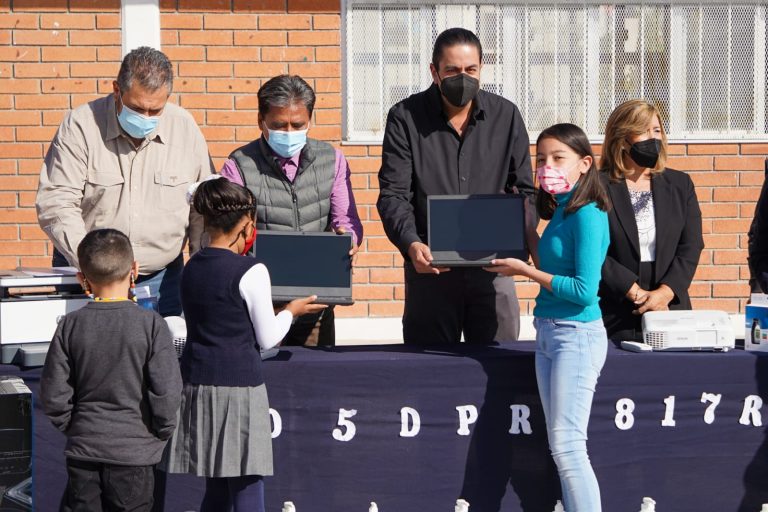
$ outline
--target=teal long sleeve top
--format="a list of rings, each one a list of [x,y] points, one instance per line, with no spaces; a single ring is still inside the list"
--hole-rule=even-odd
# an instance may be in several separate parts
[[[552,292],[542,286],[534,310],[534,316],[544,318],[554,318],[587,322],[600,319],[602,315],[599,306],[598,289],[601,276],[601,269],[606,256],[609,242],[608,214],[599,209],[595,203],[590,203],[565,216],[565,208],[573,192],[566,193],[555,196],[558,204],[552,218],[543,233],[538,247],[540,270],[553,275]]]

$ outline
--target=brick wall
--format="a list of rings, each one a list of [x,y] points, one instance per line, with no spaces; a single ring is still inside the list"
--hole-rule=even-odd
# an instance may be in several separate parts
[[[263,81],[280,72],[300,74],[316,89],[318,99],[310,135],[341,147],[350,162],[356,199],[367,237],[354,274],[356,305],[339,309],[339,316],[399,316],[402,311],[402,259],[385,237],[375,209],[381,146],[340,145],[342,121],[339,0],[161,0],[162,50],[173,60],[177,75],[172,99],[190,111],[202,128],[217,168],[232,149],[258,137],[256,92]],[[121,59],[120,0],[0,0],[0,268],[12,268],[18,265],[44,265],[50,263],[51,245],[36,224],[34,198],[41,162],[49,142],[66,111],[109,92]],[[670,166],[689,172],[695,181],[704,216],[703,226],[706,245],[691,293],[695,307],[741,312],[747,295],[746,234],[763,179],[763,160],[768,144],[698,144],[673,146]],[[530,312],[538,287],[531,283],[519,282],[523,313]]]

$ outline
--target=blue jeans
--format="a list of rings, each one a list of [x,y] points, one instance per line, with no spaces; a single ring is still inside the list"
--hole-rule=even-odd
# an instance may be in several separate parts
[[[607,335],[601,319],[590,322],[571,321],[547,318],[535,318],[534,322],[537,332],[537,349],[535,358],[537,381],[547,427],[547,433],[551,452],[558,469],[566,512],[601,512],[601,505],[599,486],[588,456],[586,444],[588,423],[596,384],[607,355]]]
[[[179,256],[170,263],[163,269],[148,275],[140,275],[136,281],[137,286],[149,286],[150,295],[158,298],[158,311],[161,316],[177,316],[181,314],[182,310],[180,298],[180,282],[182,270],[184,265],[183,257],[180,253]],[[69,264],[66,259],[58,250],[54,249],[52,261],[52,266],[68,266]]]

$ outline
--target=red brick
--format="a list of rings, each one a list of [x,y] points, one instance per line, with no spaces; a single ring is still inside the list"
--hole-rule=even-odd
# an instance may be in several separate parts
[[[163,51],[170,60],[175,63],[186,61],[205,61],[205,48],[197,46],[172,46],[170,47],[164,47]]]
[[[393,244],[385,237],[366,237],[364,241],[366,245],[366,250],[370,252],[397,252],[397,250]]]
[[[756,201],[760,194],[760,188],[756,187],[739,187],[735,188],[715,188],[713,197],[714,201],[733,202],[752,201]]]
[[[3,144],[0,144],[0,154],[7,158],[42,158],[43,156],[42,145],[37,143],[7,143]],[[0,189],[10,190],[4,185],[6,178],[2,178],[0,181]],[[19,187],[23,187],[27,178],[23,178],[19,183]],[[34,188],[38,185],[35,183]]]
[[[369,317],[400,317],[403,315],[404,303],[399,301],[393,302],[369,302]]]
[[[733,249],[738,247],[739,243],[739,236],[735,234],[709,234],[704,236],[704,241],[706,249]]]
[[[41,230],[38,226],[20,226],[20,236],[21,240],[48,240],[47,234]]]
[[[746,265],[747,261],[747,251],[743,250],[719,250],[713,252],[713,263],[716,265]]]
[[[209,47],[207,50],[207,61],[220,61],[229,62],[238,61],[257,62],[260,58],[259,48],[253,47]]]
[[[708,283],[692,283],[688,290],[689,296],[692,297],[703,297],[707,298],[711,297],[712,285]]]
[[[232,76],[232,65],[229,63],[213,63],[205,62],[201,63],[181,62],[179,65],[179,76],[208,77],[217,77]]]
[[[761,157],[732,157],[725,156],[721,157],[715,157],[715,170],[764,170],[764,157],[760,156]]]
[[[359,264],[360,263],[356,261],[352,270],[352,281],[353,285],[358,284],[369,284],[369,269],[365,268],[360,268]]]
[[[55,134],[58,127],[53,126],[39,127],[35,126],[33,127],[20,127],[16,128],[16,137],[19,142],[27,142],[31,141],[38,142],[50,142]]]
[[[235,108],[239,110],[241,109],[246,110],[258,110],[258,97],[255,95],[247,95],[243,96],[235,96]]]
[[[14,11],[67,11],[67,0],[13,0],[13,7]]]
[[[206,118],[208,125],[223,125],[227,126],[242,125],[253,125],[257,124],[257,112],[237,111],[238,112],[223,111],[208,111]]]
[[[357,303],[347,306],[338,306],[334,309],[334,313],[336,317],[343,318],[349,318],[368,317],[368,302],[355,302]]]
[[[713,261],[712,255],[713,251],[708,249],[704,249],[700,255],[698,263],[699,267],[704,266],[711,265]]]
[[[739,185],[744,186],[753,186],[762,187],[764,181],[766,176],[764,172],[760,171],[743,171],[738,173],[739,177]]]
[[[69,76],[69,63],[18,63],[14,65],[14,77],[19,78],[65,78]]]
[[[203,31],[179,31],[179,43],[182,45],[194,45],[215,46],[213,45],[231,46],[233,42],[233,32],[229,30],[207,30]]]
[[[47,126],[54,125],[60,125],[67,111],[61,110],[56,111],[43,111],[43,125]]]
[[[315,57],[316,61],[321,62],[339,62],[341,58],[341,51],[340,47],[318,47],[315,53]]]
[[[0,14],[0,29],[13,29],[17,30],[24,29],[39,29],[39,16],[36,14],[25,14],[4,12]]]
[[[45,256],[28,256],[19,258],[19,265],[26,267],[46,267],[50,266],[51,262],[51,255]]]
[[[340,63],[289,63],[289,73],[305,77],[339,77],[341,73]],[[316,51],[320,51],[319,47]]]
[[[0,194],[0,207],[17,207],[17,194],[13,192],[4,192]],[[17,229],[13,228],[15,232],[13,238],[17,238]]]
[[[378,158],[352,158],[348,159],[352,172],[371,173],[377,173],[381,166],[381,160]]]
[[[288,33],[288,42],[289,46],[336,46],[340,44],[340,31],[321,31],[317,32],[311,31],[297,31]]]
[[[36,110],[49,109],[65,109],[70,108],[70,97],[66,95],[57,94],[59,95],[17,95],[15,103],[15,108],[22,110],[28,110],[32,109]]]
[[[95,16],[91,14],[73,14],[44,14],[40,16],[40,29],[47,29],[60,30],[69,29],[91,29],[95,28]]]
[[[114,90],[113,85],[115,78],[110,77],[97,80],[97,92],[102,93],[105,95],[112,94]]]
[[[206,141],[224,141],[228,142],[233,140],[235,133],[235,129],[230,127],[212,126],[205,126],[200,128]]]
[[[399,286],[395,287],[395,299],[398,300],[404,300],[405,298],[405,291],[404,286]]]
[[[223,159],[229,156],[236,147],[229,141],[225,143],[216,142],[212,142],[208,141],[208,149],[212,157],[217,158],[221,158]]]
[[[741,145],[741,153],[747,155],[755,154],[760,155],[768,155],[768,144],[764,143],[745,143]]]
[[[261,30],[303,30],[310,29],[311,25],[311,17],[308,15],[288,15],[282,14],[280,15],[260,15],[258,18],[258,28]]]
[[[368,175],[364,174],[352,174],[350,177],[350,181],[353,190],[365,190],[369,189],[368,182],[369,184]],[[367,207],[358,207],[358,213],[362,210],[362,214],[359,214],[362,220],[365,215],[365,219],[367,219]]]
[[[667,151],[668,155],[674,155],[676,156],[681,155],[685,155],[687,148],[685,144],[669,144]],[[599,152],[594,153],[599,155]]]
[[[699,203],[711,202],[713,194],[712,192],[712,188],[703,187],[699,187],[695,190]]]
[[[0,239],[5,240],[18,240],[18,228],[15,226],[9,226],[0,226]]]
[[[315,81],[315,85],[314,89],[316,93],[336,93],[341,92],[341,80],[338,78],[317,78]]]
[[[181,96],[181,105],[185,108],[223,109],[232,109],[233,99],[231,95],[207,94],[186,94]]]
[[[288,12],[308,12],[312,13],[323,12],[329,12],[340,13],[340,0],[288,0]]]
[[[739,267],[734,265],[735,266],[699,266],[693,279],[703,281],[732,281],[738,279],[739,273]]]
[[[748,203],[739,205],[739,217],[746,218],[753,218],[755,211],[756,203]]]
[[[391,253],[376,253],[362,252],[358,252],[356,266],[359,267],[393,267],[393,257]],[[399,275],[398,282],[402,281],[403,278],[402,269],[398,269]]]
[[[314,15],[313,18],[313,29],[318,30],[336,30],[340,29],[340,15]]]
[[[178,5],[178,11],[229,11],[231,8],[231,0],[179,0]]]
[[[713,233],[746,233],[748,230],[752,219],[741,219],[735,220],[713,220]]]
[[[121,7],[121,0],[70,0],[69,4],[70,10],[85,11],[96,11],[119,10]]]
[[[67,31],[49,30],[18,30],[13,32],[13,40],[15,45],[67,45]]]
[[[92,62],[96,59],[97,48],[89,47],[42,47],[42,62]]]
[[[2,126],[4,127],[0,127],[0,142],[15,142],[15,131],[14,127],[6,126]]]
[[[358,145],[344,145],[339,148],[342,152],[347,158],[357,156],[367,156],[367,150],[366,146]]]
[[[285,46],[287,42],[287,32],[283,31],[236,31],[234,34],[234,46],[241,46],[252,45],[259,46]]]
[[[694,310],[722,310],[731,313],[735,313],[739,311],[739,299],[716,299],[692,298],[692,305]]]
[[[44,252],[46,245],[44,242],[35,241],[31,242],[27,241],[4,241],[0,246],[0,255],[10,255],[14,256],[27,255],[38,255]]]
[[[401,283],[403,280],[403,273],[401,269],[389,268],[375,268],[370,270],[370,283]]]
[[[32,47],[11,46],[13,47],[0,47],[0,61],[17,62],[38,62],[40,59],[40,48]]]
[[[738,144],[688,144],[687,149],[689,155],[727,155],[732,154],[734,155],[738,154],[739,146]]]
[[[310,127],[309,133],[308,135],[313,138],[325,141],[337,141],[341,139],[341,126],[319,126],[315,125]]]
[[[739,217],[739,205],[734,203],[704,203],[700,205],[703,218],[716,218]]]
[[[12,209],[0,209],[0,223],[27,223],[29,224],[37,222],[37,216],[34,208],[16,208]]]
[[[372,299],[377,300],[391,300],[393,297],[393,287],[390,285],[361,285],[355,287],[353,290],[353,298],[356,300],[368,300]]]
[[[218,92],[241,93],[257,93],[260,86],[260,81],[257,79],[207,79],[207,92]]]
[[[257,29],[257,16],[248,14],[206,14],[204,17],[204,26],[206,30],[215,29],[234,29],[238,30],[249,29]]]
[[[12,109],[13,107],[14,102],[13,101],[15,96],[10,94],[0,94],[0,109]]]
[[[117,14],[100,14],[102,13],[96,15],[96,24],[97,28],[101,30],[106,29],[121,29],[120,16]]]
[[[93,77],[97,78],[102,77],[116,77],[120,67],[120,63],[115,62],[113,63],[74,63],[70,65],[70,75],[73,77]]]
[[[178,31],[174,30],[162,30],[160,35],[161,39],[161,44],[163,48],[170,46],[174,46],[179,44],[179,40]]]
[[[245,127],[236,127],[236,141],[240,142],[245,143],[258,139],[261,135],[261,130],[256,126],[249,126]]]
[[[0,31],[0,45],[10,45],[12,40],[12,36],[11,31]]]
[[[316,104],[315,108],[320,109],[337,108],[341,108],[341,94],[321,94],[317,93],[316,96]]]
[[[6,12],[10,11],[10,0],[0,0],[0,12]]]
[[[95,46],[116,45],[121,45],[121,33],[117,30],[80,31],[73,30],[69,32],[69,43],[72,45],[91,45]]]
[[[706,156],[674,156],[667,159],[667,164],[670,168],[684,171],[697,170],[713,170],[713,158]]]
[[[284,12],[286,9],[286,5],[285,0],[234,0],[233,5],[233,10],[236,12]]]
[[[241,77],[260,77],[268,79],[274,76],[285,73],[287,71],[286,67],[283,63],[275,62],[264,63],[252,62],[242,63],[244,62],[234,63],[234,76]]]
[[[94,93],[97,91],[96,86],[96,81],[91,79],[46,79],[42,81],[42,87],[43,93],[49,93],[53,92],[60,93]]]
[[[14,257],[0,257],[0,268],[5,269],[14,269],[20,265],[18,258]]]
[[[723,171],[721,172],[710,172],[692,172],[688,173],[696,187],[713,186],[736,186],[738,183],[740,173]]]
[[[261,61],[266,62],[276,61],[279,62],[304,61],[304,62],[312,60],[313,54],[313,48],[309,47],[265,47],[261,49]]]
[[[10,126],[33,125],[39,125],[40,121],[40,113],[35,111],[26,111],[22,112],[12,111],[0,111],[0,126]],[[9,156],[1,152],[0,153],[4,158]]]
[[[160,17],[160,26],[164,29],[174,29],[197,30],[201,30],[203,27],[203,15],[199,14],[187,14],[175,13],[169,14],[163,13]]]
[[[174,79],[174,91],[179,93],[184,92],[205,92],[205,85],[206,81],[201,78],[191,78],[187,77],[185,78],[178,78]]]

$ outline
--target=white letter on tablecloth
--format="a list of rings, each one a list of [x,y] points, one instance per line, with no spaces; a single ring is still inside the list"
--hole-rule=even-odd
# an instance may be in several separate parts
[[[616,408],[617,413],[615,417],[615,424],[618,429],[623,430],[628,430],[632,428],[634,424],[634,419],[633,412],[635,408],[635,403],[630,398],[622,398],[617,401]]]
[[[722,396],[721,394],[715,394],[703,392],[701,398],[701,403],[705,403],[709,402],[711,404],[705,409],[704,419],[705,424],[712,424],[715,420],[715,411],[721,400]]]
[[[344,431],[340,428],[335,428],[332,433],[333,438],[338,441],[347,442],[354,438],[356,431],[356,427],[354,423],[348,420],[357,414],[357,410],[348,410],[341,408],[339,410],[339,416],[337,424],[340,427],[344,427]]]
[[[420,416],[417,410],[410,407],[403,407],[400,412],[401,416],[401,426],[400,437],[416,437],[420,430]],[[411,428],[409,428],[409,423],[413,422]]]
[[[470,434],[469,425],[474,424],[478,418],[477,408],[473,405],[465,405],[461,406],[457,406],[456,409],[459,414],[459,428],[457,431],[457,435],[467,436]]]
[[[274,409],[270,408],[269,412],[272,422],[272,427],[271,438],[273,439],[279,437],[282,431],[282,422],[280,414]]]
[[[664,399],[665,406],[665,414],[664,418],[661,422],[661,425],[667,427],[673,427],[677,425],[674,419],[675,399],[675,395],[670,395]]]
[[[509,431],[510,434],[520,434],[521,432],[525,434],[531,434],[532,430],[529,422],[530,410],[528,406],[514,404],[510,406],[512,416],[511,427]]]
[[[761,397],[757,395],[750,395],[745,398],[742,414],[739,421],[740,424],[748,426],[750,425],[758,427],[762,426],[762,421],[760,409],[763,405],[763,401]]]

